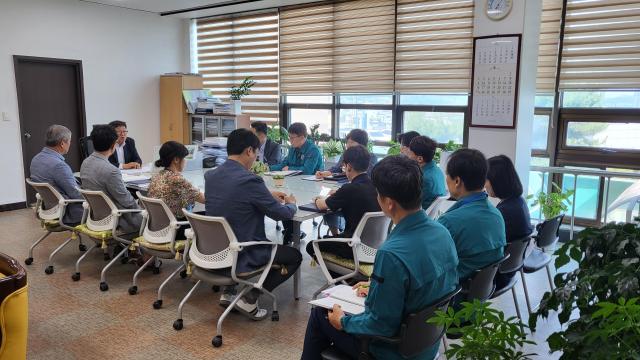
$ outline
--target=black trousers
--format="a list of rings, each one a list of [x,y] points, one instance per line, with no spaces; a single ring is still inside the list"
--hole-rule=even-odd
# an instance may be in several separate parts
[[[329,322],[327,318],[327,309],[316,307],[311,310],[305,335],[303,351],[301,358],[303,360],[321,360],[321,352],[332,345],[342,352],[352,358],[357,359],[359,353],[361,348],[361,343],[358,338],[345,332],[335,329]]]
[[[321,252],[328,252],[337,256],[347,259],[353,260],[353,250],[350,246],[345,243],[330,243],[332,242],[322,243],[322,242],[318,244]],[[315,255],[313,247],[310,241],[306,246],[306,251],[310,256],[314,257]],[[330,238],[329,236],[324,238]]]
[[[274,265],[279,265],[280,269],[271,269],[268,274],[263,285],[264,289],[270,292],[290,278],[298,269],[302,261],[302,255],[297,249],[287,246],[277,245],[277,248],[274,260]],[[260,294],[260,290],[254,289],[244,296],[249,303],[255,303]]]

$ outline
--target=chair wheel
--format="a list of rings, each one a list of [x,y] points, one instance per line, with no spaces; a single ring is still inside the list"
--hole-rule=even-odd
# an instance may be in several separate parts
[[[107,283],[105,282],[101,282],[99,288],[100,286],[100,290],[104,292],[104,291],[108,291],[108,287],[109,288]]]
[[[104,255],[104,261],[110,261],[111,259],[110,255],[106,253]]]
[[[52,274],[54,271],[54,270],[53,266],[47,266],[46,270],[45,268],[45,273],[48,275]]]
[[[213,285],[212,287],[212,291],[217,292],[221,291],[220,290],[220,286],[216,285]]]
[[[155,274],[159,274],[160,272],[160,267],[153,267],[152,269],[152,273]]]
[[[79,244],[79,251],[82,251],[83,252],[87,250],[87,248],[85,244]]]
[[[160,309],[162,306],[163,301],[161,300],[156,300],[153,304],[153,308],[156,309]]]
[[[177,331],[181,330],[183,327],[183,320],[181,319],[177,319],[173,324],[173,328]]]
[[[31,257],[28,258],[24,260],[26,261],[24,261],[26,265],[31,265],[33,261],[33,258]]]
[[[79,281],[80,279],[80,274],[78,271],[76,274],[75,272],[72,276],[72,280],[75,281]]]
[[[131,295],[133,295],[137,294],[137,286],[132,286],[128,289],[128,293]]]
[[[217,347],[221,347],[223,342],[222,340],[222,336],[220,335],[216,335],[212,340],[212,345],[217,348]]]
[[[187,277],[187,273],[186,270],[182,270],[181,272],[180,270],[179,276],[183,279]]]
[[[272,313],[271,320],[275,322],[279,321],[279,315],[277,311],[273,311]]]

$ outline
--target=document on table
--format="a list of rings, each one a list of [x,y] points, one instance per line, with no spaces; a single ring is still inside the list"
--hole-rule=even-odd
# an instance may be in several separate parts
[[[265,172],[264,176],[265,175],[270,176],[279,176],[277,175],[284,176],[290,176],[297,175],[302,173],[302,171],[294,170],[289,170],[285,171],[275,171]]]
[[[124,178],[124,174],[131,175],[139,175],[147,173],[150,173],[152,170],[152,166],[150,163],[145,165],[138,169],[121,169],[121,173],[122,173]]]
[[[147,182],[151,179],[151,175],[135,175],[123,173],[122,178],[125,183],[138,183]]]
[[[315,175],[310,176],[300,178],[303,180],[312,181],[321,181],[324,179],[320,178],[316,178]]]
[[[309,304],[322,307],[328,309],[332,309],[335,304],[339,304],[344,312],[351,315],[359,314],[364,312],[365,306],[364,307],[365,298],[356,296],[356,291],[349,286],[345,285],[339,285],[321,292],[321,298],[310,301]]]

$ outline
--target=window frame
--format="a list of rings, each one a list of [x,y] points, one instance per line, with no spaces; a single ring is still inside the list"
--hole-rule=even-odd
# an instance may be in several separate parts
[[[467,102],[467,106],[445,105],[397,105],[398,118],[397,125],[398,132],[396,136],[403,132],[404,132],[404,120],[405,112],[409,111],[412,112],[434,112],[457,113],[464,113],[463,132],[463,147],[467,147],[469,134],[470,114],[469,107]],[[444,143],[437,143],[441,146],[444,146]]]

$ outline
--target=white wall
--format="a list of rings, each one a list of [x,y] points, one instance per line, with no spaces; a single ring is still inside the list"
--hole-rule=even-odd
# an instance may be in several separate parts
[[[168,72],[189,71],[188,20],[162,17],[155,14],[70,0],[1,0],[0,8],[0,112],[6,112],[10,118],[8,122],[0,120],[0,164],[3,174],[0,178],[0,205],[25,201],[24,182],[16,89],[12,55],[21,55],[82,60],[83,66],[85,106],[88,132],[93,125],[119,119],[127,122],[131,136],[135,138],[143,161],[152,161],[152,148],[159,143],[159,75]]]

